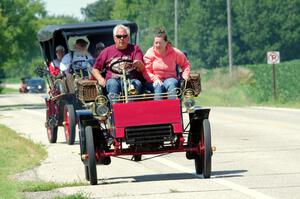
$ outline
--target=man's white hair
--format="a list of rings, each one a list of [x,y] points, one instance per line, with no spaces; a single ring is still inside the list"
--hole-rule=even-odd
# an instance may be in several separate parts
[[[113,36],[115,37],[117,33],[118,30],[120,29],[124,29],[129,37],[130,35],[130,29],[128,27],[121,24],[119,24],[115,26],[113,30]]]

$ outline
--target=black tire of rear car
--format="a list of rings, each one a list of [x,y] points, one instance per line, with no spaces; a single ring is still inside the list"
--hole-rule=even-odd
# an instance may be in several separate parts
[[[88,167],[87,165],[88,174],[91,186],[92,185],[97,185],[97,178],[96,161],[94,145],[93,134],[93,130],[91,126],[87,126],[85,129],[86,139],[86,143],[88,158]],[[86,165],[85,168],[86,170]]]
[[[201,142],[204,146],[204,154],[202,157],[201,154],[197,154],[195,158],[195,165],[196,173],[199,174],[203,174],[203,177],[206,178],[210,178],[211,176],[211,158],[212,154],[211,147],[211,133],[210,124],[208,119],[204,119],[202,123],[202,126],[201,139],[199,143],[199,149],[201,145]]]
[[[64,120],[66,120],[66,116],[67,112],[69,114],[67,118],[68,118],[69,121],[64,121],[69,123],[67,124],[69,125],[64,125],[64,128],[65,136],[67,144],[72,145],[73,145],[75,141],[76,131],[76,122],[75,115],[74,106],[70,104],[66,104],[64,107]],[[69,131],[69,133],[66,132]],[[68,128],[70,129],[67,129]],[[70,135],[67,135],[68,134]]]
[[[56,143],[57,139],[57,134],[58,128],[57,126],[55,127],[47,127],[47,135],[49,143]]]

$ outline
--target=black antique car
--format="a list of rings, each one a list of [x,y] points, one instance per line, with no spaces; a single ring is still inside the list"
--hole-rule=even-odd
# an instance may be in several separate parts
[[[124,20],[110,20],[108,21],[103,21],[88,23],[57,25],[47,25],[37,32],[37,38],[40,45],[45,64],[42,68],[39,68],[38,73],[46,77],[49,88],[48,96],[45,100],[47,109],[46,114],[46,120],[45,124],[47,131],[48,139],[50,143],[55,143],[57,140],[58,127],[63,125],[67,144],[74,145],[76,128],[76,110],[80,109],[84,109],[85,104],[89,101],[90,97],[84,97],[82,85],[94,85],[96,81],[81,80],[80,77],[75,76],[71,79],[59,75],[55,76],[50,73],[49,66],[54,59],[56,58],[55,51],[56,46],[61,45],[66,49],[67,54],[70,50],[68,43],[69,38],[79,36],[87,37],[90,43],[88,50],[92,55],[97,51],[96,46],[101,41],[106,47],[114,43],[113,37],[112,35],[113,27],[118,24],[122,24],[130,27],[132,33],[130,39],[132,42],[136,41],[137,24]],[[94,101],[94,97],[90,98]]]

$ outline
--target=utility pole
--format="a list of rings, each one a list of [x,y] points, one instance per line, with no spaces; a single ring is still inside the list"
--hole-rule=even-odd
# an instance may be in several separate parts
[[[231,4],[230,0],[227,0],[227,19],[228,35],[228,54],[229,64],[229,68],[230,76],[232,76],[233,63],[232,48],[232,41],[231,24]]]
[[[174,0],[174,6],[175,20],[174,18],[175,23],[174,26],[175,24],[174,31],[175,43],[175,47],[179,48],[178,47],[178,40],[177,25],[178,27],[177,20],[177,15],[178,17],[177,12],[178,1],[176,0]]]

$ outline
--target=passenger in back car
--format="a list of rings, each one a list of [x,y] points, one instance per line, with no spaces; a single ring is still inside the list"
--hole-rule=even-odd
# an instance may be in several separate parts
[[[60,74],[60,64],[65,54],[65,49],[62,45],[58,45],[55,50],[56,54],[56,59],[55,59],[51,62],[49,66],[49,70],[52,75],[56,77],[57,76]]]
[[[87,79],[89,77],[88,68],[88,67],[93,60],[93,58],[89,52],[88,51],[89,41],[86,36],[83,36],[79,37],[73,37],[69,38],[68,42],[69,48],[71,51],[64,56],[60,64],[60,70],[64,72],[66,74],[76,74],[81,75],[83,79]]]

